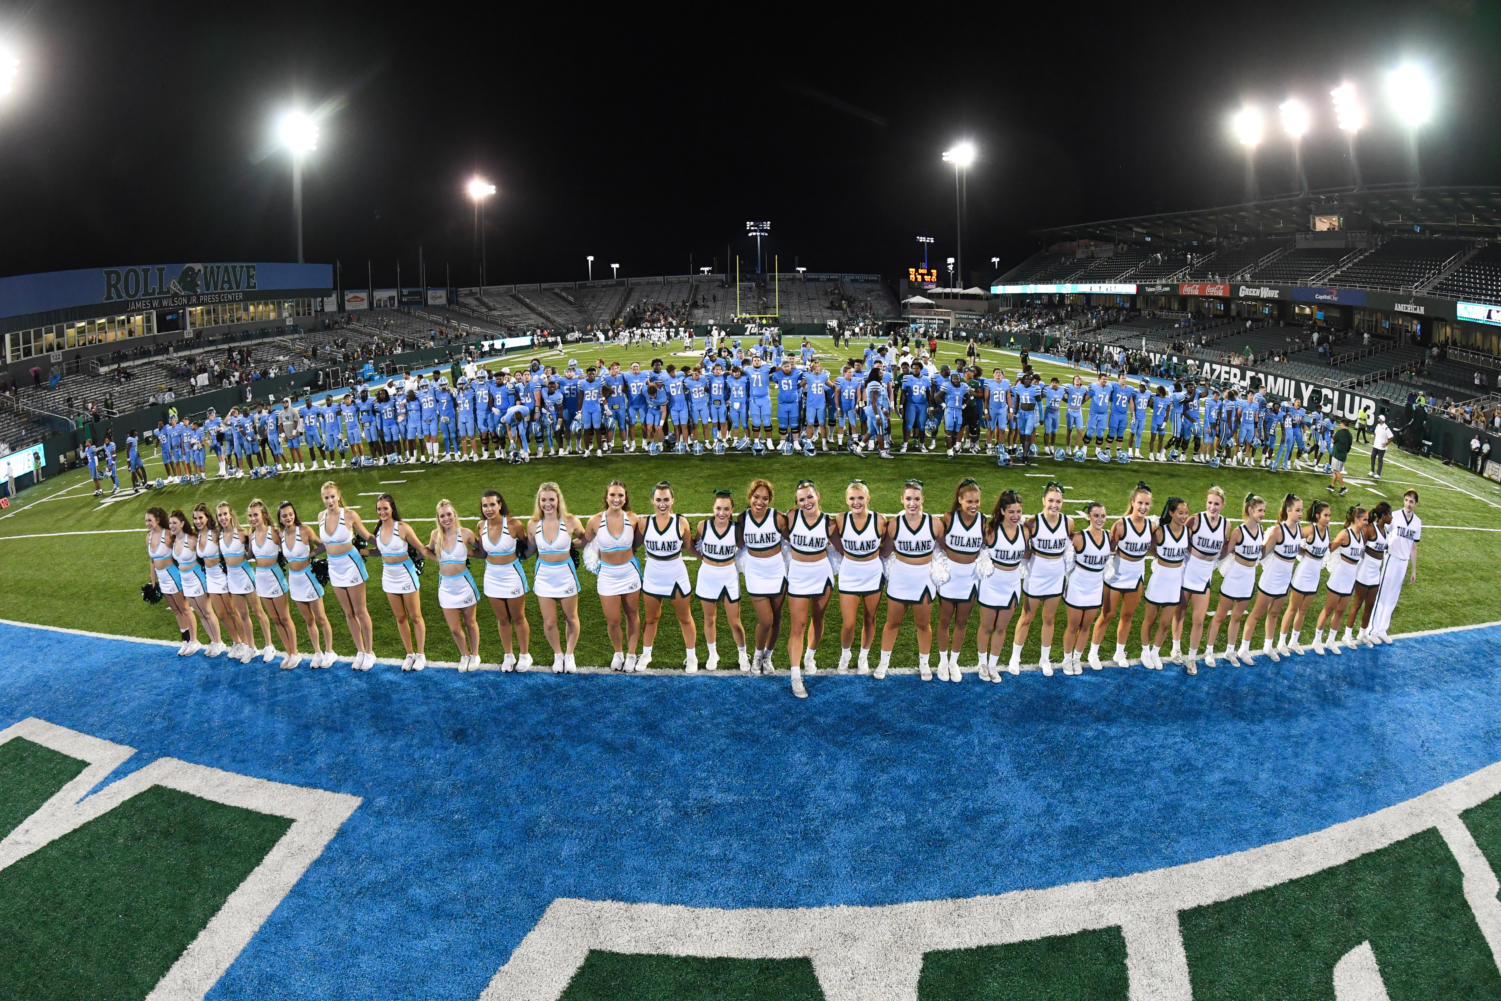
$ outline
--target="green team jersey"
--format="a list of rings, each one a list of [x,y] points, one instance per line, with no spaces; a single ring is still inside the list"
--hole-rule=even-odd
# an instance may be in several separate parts
[[[1335,431],[1332,442],[1332,457],[1341,461],[1346,459],[1353,445],[1353,436],[1350,430],[1344,426]]]

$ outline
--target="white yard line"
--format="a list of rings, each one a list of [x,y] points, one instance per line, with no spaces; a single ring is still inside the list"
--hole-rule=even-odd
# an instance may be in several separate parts
[[[74,499],[64,497],[76,489],[92,487],[92,482],[87,479],[76,484],[61,489],[32,501],[17,505],[13,505],[11,509],[0,515],[0,520],[5,519],[39,504],[60,499]]]

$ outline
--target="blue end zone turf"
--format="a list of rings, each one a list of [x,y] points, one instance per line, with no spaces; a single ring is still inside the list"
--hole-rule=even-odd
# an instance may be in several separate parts
[[[178,660],[170,648],[0,624],[0,728],[30,716],[138,748],[127,771],[166,755],[255,777],[357,795],[365,800],[211,993],[210,998],[475,998],[555,897],[732,907],[886,903],[988,894],[1133,873],[1233,852],[1307,833],[1396,804],[1501,759],[1497,626],[1405,639],[1392,646],[1236,668],[1201,669],[1201,675],[1109,669],[1077,678],[1007,677],[1003,683],[923,684],[915,678],[812,677],[806,703],[789,697],[786,679],[422,672],[278,671],[274,665]]]

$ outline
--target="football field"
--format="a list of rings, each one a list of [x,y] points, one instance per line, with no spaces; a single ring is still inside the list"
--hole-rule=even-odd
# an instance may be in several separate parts
[[[813,478],[832,513],[853,476],[868,481],[876,511],[895,513],[904,480],[922,479],[929,513],[946,512],[961,477],[977,479],[987,513],[1001,489],[1018,489],[1031,515],[1051,479],[1064,484],[1066,515],[1100,500],[1114,519],[1139,479],[1198,510],[1212,483],[1237,503],[1246,492],[1327,500],[1327,475],[1178,463],[1070,461],[998,469],[992,456],[612,456],[340,470],[167,488],[99,501],[80,471],[45,481],[0,516],[0,886],[0,998],[679,998],[1418,999],[1501,996],[1501,661],[1501,490],[1488,481],[1393,450],[1382,482],[1367,479],[1363,445],[1337,510],[1421,491],[1418,579],[1405,588],[1393,622],[1396,644],[1185,673],[1127,668],[1045,678],[1033,669],[994,685],[976,681],[972,617],[959,685],[920,682],[912,626],[903,628],[888,680],[833,673],[840,617],[833,601],[808,701],[789,697],[784,633],[774,676],[742,676],[721,619],[721,671],[687,676],[678,624],[666,613],[645,675],[459,672],[429,573],[421,592],[433,670],[401,673],[401,645],[382,595],[371,589],[377,668],[350,672],[351,642],[333,595],[325,599],[342,661],[329,672],[173,656],[178,634],[168,609],[143,603],[145,507],[291,500],[311,519],[325,478],[373,525],[375,495],[388,490],[424,538],[442,497],[473,527],[482,490],[497,488],[523,518],[540,481],[557,480],[574,514],[597,512],[607,480],[624,479],[640,512],[654,482],[671,480],[680,512],[700,520],[720,487],[742,499],[752,477],[769,478],[785,511],[797,480]],[[591,575],[581,570],[579,665],[603,667],[611,653]],[[483,662],[500,659],[492,616],[480,607]],[[536,601],[528,600],[534,656],[548,661]],[[1036,624],[1022,660],[1039,656]]]

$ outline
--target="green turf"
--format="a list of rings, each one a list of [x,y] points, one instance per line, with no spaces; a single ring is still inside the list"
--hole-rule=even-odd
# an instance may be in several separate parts
[[[1128,996],[1125,941],[1118,926],[998,946],[929,952],[924,958],[918,989],[919,1001],[1086,1001],[1124,1001]]]
[[[561,997],[561,1001],[759,1001],[821,1001],[823,995],[808,959],[737,959],[628,954],[591,950]]]
[[[0,997],[38,999],[109,998],[113,1001],[145,997],[233,892],[289,828],[291,820],[214,802],[164,787],[152,787],[0,872]]]
[[[1158,509],[1169,495],[1183,496],[1197,510],[1208,485],[1219,484],[1235,502],[1252,489],[1275,501],[1290,490],[1309,498],[1329,497],[1322,474],[1180,464],[1041,461],[1035,469],[998,469],[987,456],[899,455],[891,461],[838,453],[816,456],[652,456],[612,454],[603,458],[546,458],[521,467],[491,462],[284,475],[273,481],[214,480],[199,487],[170,487],[102,507],[82,488],[84,473],[73,471],[26,492],[20,507],[0,517],[0,559],[7,568],[7,587],[0,592],[0,618],[175,640],[177,630],[165,605],[147,606],[138,597],[147,574],[141,518],[148,505],[189,510],[194,502],[227,500],[240,512],[257,495],[272,505],[292,498],[307,519],[317,513],[319,484],[331,477],[340,483],[346,498],[373,525],[375,492],[391,490],[407,520],[425,537],[439,497],[452,498],[467,526],[477,522],[480,491],[498,487],[519,516],[528,515],[537,483],[559,481],[571,511],[584,517],[601,509],[604,483],[617,476],[629,484],[635,509],[646,509],[650,485],[667,478],[677,489],[679,512],[709,511],[715,487],[732,488],[740,505],[750,479],[764,475],[777,485],[777,506],[790,507],[795,480],[809,475],[823,487],[826,511],[843,509],[842,490],[852,476],[869,480],[877,510],[896,512],[903,480],[912,475],[925,481],[928,511],[946,511],[959,478],[974,475],[984,490],[982,506],[988,512],[1000,490],[1013,487],[1024,496],[1028,513],[1037,510],[1045,482],[1055,477],[1068,487],[1067,513],[1078,514],[1083,499],[1103,500],[1112,515],[1120,514],[1138,478],[1150,483]],[[1420,549],[1419,583],[1404,590],[1394,632],[1487,621],[1496,616],[1486,601],[1455,601],[1454,581],[1482,595],[1501,585],[1501,533],[1459,530],[1469,526],[1495,527],[1501,499],[1496,485],[1432,461],[1391,452],[1384,483],[1353,487],[1341,504],[1399,498],[1408,485],[1421,489],[1425,537]],[[579,664],[604,665],[611,654],[591,576],[581,569]],[[369,596],[377,654],[400,657],[402,650],[373,559]],[[457,652],[438,607],[432,570],[421,591],[431,660],[457,660]],[[677,624],[668,611],[655,643],[655,666],[681,664],[683,647]],[[819,659],[829,666],[838,655],[838,601],[831,602]],[[528,600],[532,652],[540,664],[551,662],[535,598]],[[347,658],[354,649],[333,594],[325,599],[338,651]],[[488,664],[498,661],[501,649],[488,608],[481,607],[482,655]],[[591,362],[597,357],[647,357],[640,351],[575,349],[549,360]],[[893,663],[910,667],[917,660],[913,630],[906,624],[898,642]],[[721,616],[718,642],[723,664],[735,664],[729,631]],[[972,666],[978,610],[969,621],[964,662]],[[1035,661],[1042,632],[1035,623],[1025,656]],[[1138,610],[1127,649],[1135,657],[1143,608]],[[1322,595],[1307,617],[1302,639],[1309,641]],[[987,350],[984,364],[1004,358],[1014,367],[1015,357]],[[699,652],[704,650],[701,611],[695,601]],[[1065,620],[1060,610],[1053,647],[1059,648]],[[747,601],[740,616],[749,629],[755,620]],[[785,627],[776,662],[786,666]],[[1350,464],[1358,471],[1366,460],[1358,451]],[[955,345],[942,345],[940,356],[956,353]],[[310,649],[299,617],[302,649]],[[56,536],[54,532],[113,533]],[[1065,368],[1041,365],[1045,373]]]
[[[1490,799],[1460,814],[1461,819],[1469,831],[1494,871],[1501,872],[1501,795]]]
[[[9,834],[44,803],[87,767],[87,763],[27,740],[17,738],[0,744],[0,841]]]
[[[1437,998],[1501,997],[1501,975],[1463,894],[1463,876],[1438,831],[1429,830],[1331,869],[1222,902],[1182,912],[1179,917],[1195,1001],[1335,1001],[1331,975],[1340,957],[1369,940],[1391,1001],[1430,1001]]]

